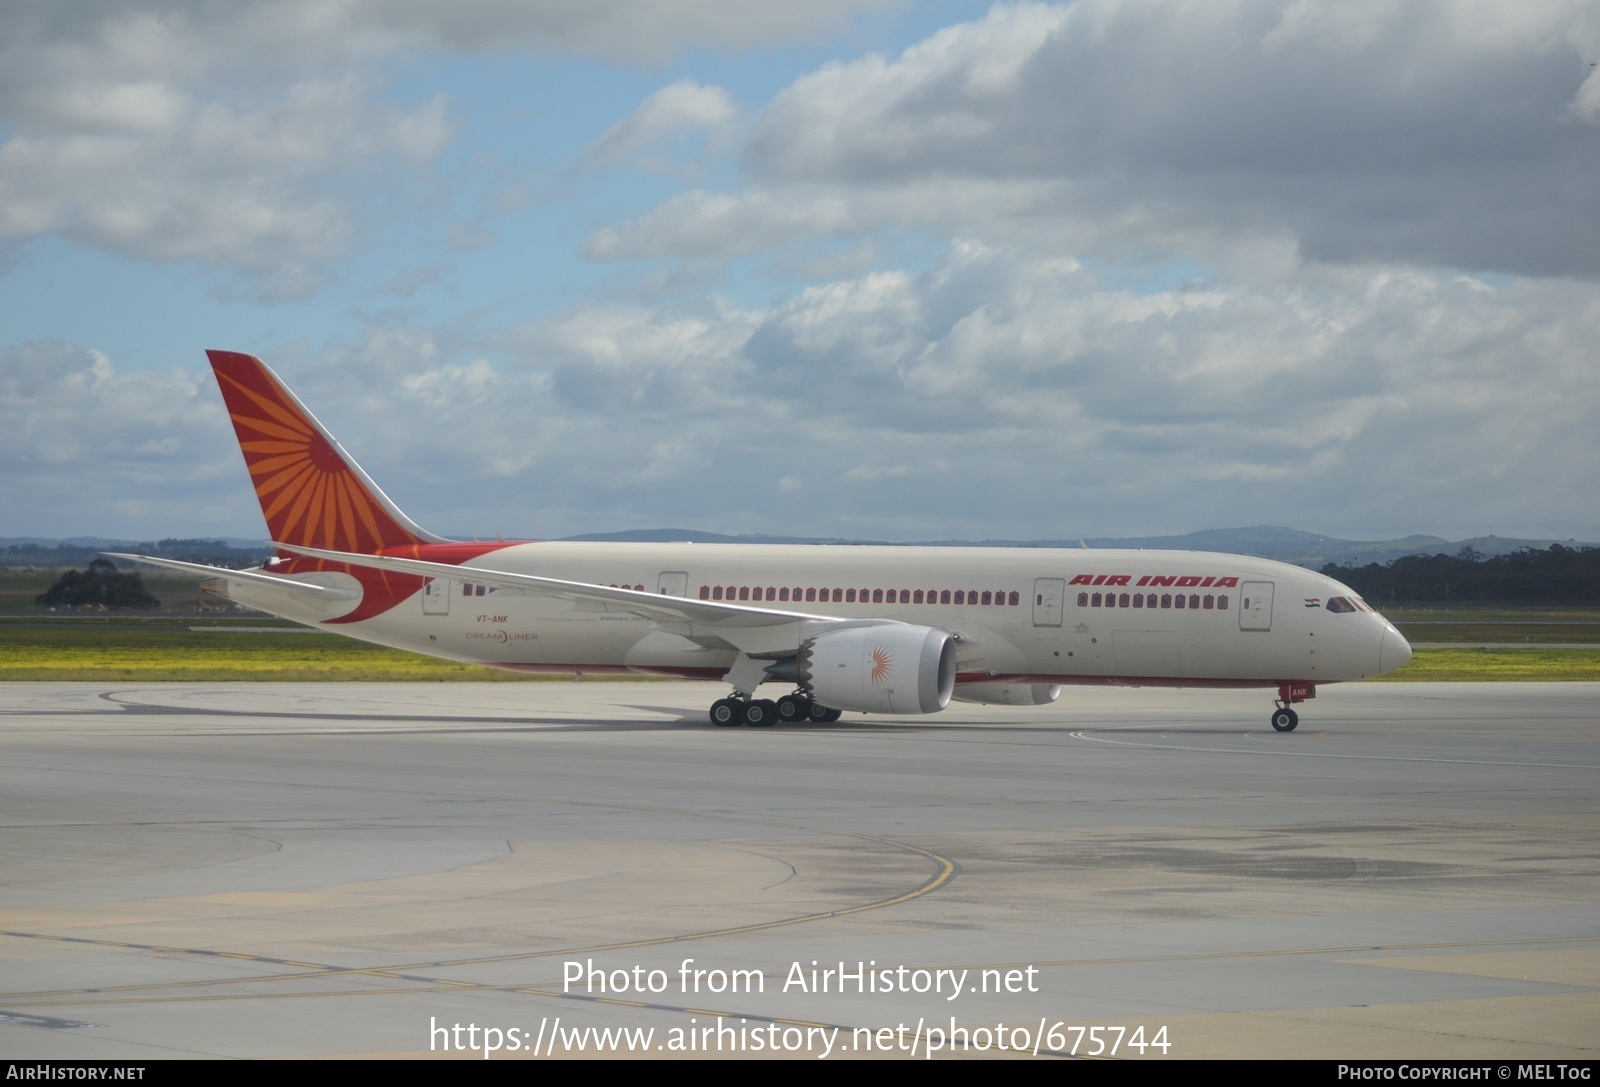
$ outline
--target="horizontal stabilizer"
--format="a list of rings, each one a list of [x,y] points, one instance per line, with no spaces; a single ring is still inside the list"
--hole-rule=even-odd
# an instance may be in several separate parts
[[[252,571],[237,570],[162,558],[105,552],[110,557],[178,570],[204,577],[215,577],[267,585],[309,597],[330,601],[346,601],[360,599],[361,593],[355,590],[314,584],[289,578]]]

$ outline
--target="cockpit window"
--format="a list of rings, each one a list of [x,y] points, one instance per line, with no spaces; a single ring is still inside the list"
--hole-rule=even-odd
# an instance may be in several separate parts
[[[1353,597],[1352,600],[1356,607],[1362,611],[1370,613],[1374,611],[1361,597]]]
[[[1331,612],[1340,613],[1352,613],[1357,610],[1356,606],[1348,599],[1343,597],[1331,597],[1326,602],[1326,609]]]

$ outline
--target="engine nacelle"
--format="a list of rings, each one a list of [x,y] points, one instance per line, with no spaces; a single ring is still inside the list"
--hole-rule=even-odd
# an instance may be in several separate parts
[[[1056,702],[1062,689],[1058,685],[998,683],[965,684],[955,690],[952,697],[956,701],[970,703],[1029,706],[1045,705]]]
[[[906,624],[885,624],[829,631],[805,642],[795,662],[797,681],[817,702],[836,709],[895,714],[926,714],[943,710],[952,698],[956,669],[956,640],[950,632]]]

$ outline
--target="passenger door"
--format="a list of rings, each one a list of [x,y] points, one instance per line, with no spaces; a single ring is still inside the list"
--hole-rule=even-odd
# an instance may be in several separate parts
[[[1060,627],[1062,623],[1062,606],[1065,588],[1065,580],[1061,578],[1038,578],[1034,585],[1033,623],[1034,627]]]
[[[1246,581],[1241,584],[1240,629],[1244,631],[1267,631],[1271,630],[1274,587],[1274,583],[1269,581]]]

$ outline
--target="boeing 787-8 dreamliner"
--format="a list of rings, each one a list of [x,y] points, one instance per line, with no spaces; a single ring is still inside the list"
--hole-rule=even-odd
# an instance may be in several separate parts
[[[1377,676],[1406,664],[1412,650],[1397,630],[1349,588],[1317,573],[1261,558],[1197,552],[859,546],[452,541],[425,531],[398,509],[269,368],[251,355],[208,351],[278,555],[258,569],[239,571],[137,556],[119,556],[198,573],[211,592],[281,617],[387,646],[505,669],[548,672],[639,673],[720,681],[732,690],[710,706],[717,725],[836,720],[842,711],[929,715],[957,701],[1047,705],[1069,684],[1276,689],[1272,727],[1291,732],[1299,721],[1293,705],[1315,695],[1315,685]],[[777,699],[755,697],[768,682],[784,693]]]

